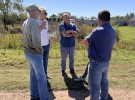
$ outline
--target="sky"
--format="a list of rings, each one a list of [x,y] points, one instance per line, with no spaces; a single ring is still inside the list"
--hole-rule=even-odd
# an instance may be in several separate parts
[[[135,0],[24,0],[23,2],[23,6],[27,7],[28,5],[32,4],[36,4],[38,6],[46,8],[47,12],[48,12],[48,16],[53,15],[51,14],[55,14],[57,15],[59,13],[66,12],[70,12],[71,14],[71,15],[75,16],[75,14],[78,18],[82,16],[87,17],[89,18],[93,16],[97,17],[98,12],[105,9],[110,11],[111,15],[111,16],[115,16],[119,15],[120,16],[124,16],[128,13],[135,13]]]

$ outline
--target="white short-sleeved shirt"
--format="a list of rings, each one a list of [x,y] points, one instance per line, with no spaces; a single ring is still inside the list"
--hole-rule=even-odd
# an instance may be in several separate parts
[[[49,40],[48,31],[48,21],[46,19],[46,27],[45,25],[44,29],[41,30],[41,46],[45,46],[49,44]],[[40,27],[42,23],[42,22],[39,18],[37,21],[38,21],[39,25]]]

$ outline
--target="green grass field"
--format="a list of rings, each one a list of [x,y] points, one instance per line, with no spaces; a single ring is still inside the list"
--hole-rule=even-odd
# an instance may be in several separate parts
[[[3,35],[0,36],[5,37],[0,40],[0,42],[2,46],[0,50],[0,91],[5,91],[24,90],[29,91],[29,65],[24,56],[23,51],[21,48],[20,37],[22,36],[18,35]],[[115,44],[114,49],[112,55],[112,59],[110,63],[109,74],[109,81],[110,87],[114,88],[125,89],[130,89],[135,90],[135,42],[134,44],[135,38],[135,27],[120,27],[116,28],[120,31],[121,40],[120,42]],[[53,42],[52,40],[49,58],[48,75],[53,78],[48,80],[50,84],[49,89],[57,90],[74,89],[80,89],[87,88],[87,82],[85,83],[75,83],[72,78],[72,77],[69,72],[68,65],[68,58],[67,61],[67,69],[66,71],[68,75],[68,79],[64,79],[61,74],[61,68],[60,63],[61,59],[60,55],[59,44],[58,42]],[[84,71],[88,60],[87,55],[87,49],[81,46],[81,45],[78,41],[77,44],[77,48],[75,56],[75,68],[77,76],[80,76]],[[14,48],[14,46],[18,48],[17,50],[7,48],[8,46]],[[15,42],[13,44],[11,41],[10,41],[11,40]],[[7,39],[6,41],[6,37],[11,37]],[[8,40],[9,43],[7,43],[7,40]],[[18,42],[15,41],[20,41]],[[12,39],[13,36],[13,40]]]

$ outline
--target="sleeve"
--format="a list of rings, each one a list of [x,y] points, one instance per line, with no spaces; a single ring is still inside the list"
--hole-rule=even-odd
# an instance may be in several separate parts
[[[86,38],[89,43],[95,41],[96,40],[97,30],[95,28],[89,35],[85,37],[85,40]]]
[[[78,28],[77,29],[76,25],[73,25],[74,32],[75,30],[78,34],[79,33]]]
[[[34,47],[38,53],[42,53],[41,42],[41,37],[38,23],[36,22],[32,22],[31,27],[32,41]]]

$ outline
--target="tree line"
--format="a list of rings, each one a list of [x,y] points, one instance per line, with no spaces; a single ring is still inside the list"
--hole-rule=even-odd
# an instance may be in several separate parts
[[[25,7],[22,6],[23,0],[0,0],[0,20],[3,24],[5,30],[8,30],[8,25],[13,25],[14,27],[14,24],[18,24],[26,20],[27,19],[27,15],[28,15],[26,11],[25,12]],[[115,20],[119,20],[128,21],[135,18],[135,14],[133,13],[128,13],[124,16],[115,16],[110,19]],[[56,14],[52,14],[52,15],[47,17],[47,20],[50,21],[56,21],[60,22],[62,19],[62,13],[58,13],[56,16]],[[93,16],[88,18],[89,17],[80,16],[82,17],[77,18],[76,16],[72,15],[68,12],[71,15],[71,19],[83,21],[84,20],[97,20],[97,17]]]

